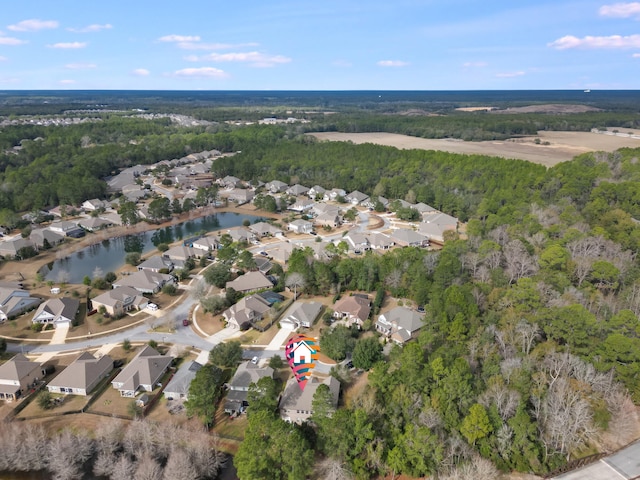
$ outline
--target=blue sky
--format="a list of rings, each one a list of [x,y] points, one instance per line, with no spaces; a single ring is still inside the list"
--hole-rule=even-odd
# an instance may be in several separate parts
[[[136,0],[79,1],[75,0],[27,0],[3,2],[0,24],[0,89],[126,89],[191,90],[453,90],[518,89],[640,89],[640,2],[541,0],[496,1],[456,0],[336,0],[312,1],[302,0],[184,0],[176,2]]]

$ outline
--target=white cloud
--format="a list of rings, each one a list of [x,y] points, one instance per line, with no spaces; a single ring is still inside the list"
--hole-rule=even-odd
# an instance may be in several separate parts
[[[7,61],[8,59],[7,57],[1,56],[0,57],[0,61]]]
[[[234,48],[256,47],[260,44],[251,42],[247,43],[237,44],[213,43],[197,43],[193,41],[184,41],[176,43],[179,48],[187,50],[207,50],[211,51],[216,50],[226,50]]]
[[[383,60],[377,62],[377,65],[383,67],[403,67],[409,65],[409,63],[407,62],[402,61],[398,60]]]
[[[479,61],[475,61],[477,62],[465,62],[462,67],[469,68],[483,68],[488,66],[488,62]]]
[[[102,30],[106,30],[114,27],[110,24],[92,24],[85,27],[79,28],[67,28],[67,30],[72,32],[79,33],[85,33],[98,32]]]
[[[200,36],[187,36],[171,34],[172,35],[167,35],[159,38],[158,41],[163,42],[200,42]]]
[[[640,58],[640,53],[634,53],[633,55],[632,53],[632,58]]]
[[[575,48],[593,49],[606,48],[612,49],[631,48],[640,48],[640,35],[635,34],[627,36],[614,35],[608,36],[587,36],[580,38],[574,36],[568,35],[549,43],[548,46],[560,50]]]
[[[495,76],[498,78],[513,78],[526,75],[524,71],[518,71],[514,72],[507,72],[497,73]]]
[[[148,76],[150,73],[150,71],[146,69],[142,68],[137,68],[139,69],[135,69],[130,73],[135,76]]]
[[[24,44],[28,42],[22,40],[11,37],[0,36],[0,45],[10,46],[14,46]]]
[[[188,68],[179,70],[174,72],[173,76],[179,77],[204,78],[224,78],[228,76],[224,71],[216,68],[210,67],[203,67],[199,68]]]
[[[61,49],[79,49],[84,48],[88,45],[87,44],[86,42],[61,42],[63,43],[58,43],[50,45],[46,46],[50,48]]]
[[[188,58],[193,61],[194,58],[201,61],[222,62],[234,62],[249,63],[254,66],[265,67],[269,67],[278,64],[282,64],[291,62],[291,58],[280,55],[270,55],[253,51],[255,52],[233,52],[221,54],[219,53],[211,53],[202,57],[189,56]]]
[[[76,81],[71,79],[63,79],[65,80],[61,80],[57,83],[64,85],[71,85],[76,83]]]
[[[618,3],[610,5],[604,5],[599,9],[599,13],[601,16],[623,18],[634,17],[640,20],[640,2],[631,2],[629,3]]]
[[[73,70],[78,70],[93,69],[97,67],[97,65],[92,63],[71,63],[65,65],[65,68]]]
[[[20,22],[16,24],[10,25],[7,28],[12,31],[23,32],[31,32],[46,29],[56,29],[59,25],[58,21],[49,20],[45,21],[37,19],[29,19]]]
[[[342,60],[340,59],[332,62],[332,65],[338,67],[347,68],[352,67],[352,63],[346,60]]]

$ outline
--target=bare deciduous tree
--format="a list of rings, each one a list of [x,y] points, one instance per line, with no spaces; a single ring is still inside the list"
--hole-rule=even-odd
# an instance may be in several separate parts
[[[285,284],[290,290],[294,290],[294,298],[297,298],[297,293],[298,289],[302,289],[305,287],[306,283],[305,279],[303,275],[297,272],[293,272],[286,276]]]
[[[162,480],[162,474],[163,470],[159,463],[152,457],[147,453],[146,453],[141,456],[136,465],[135,476],[133,477],[137,480]]]
[[[521,278],[529,276],[537,272],[538,268],[536,260],[533,256],[530,255],[521,241],[516,239],[505,245],[503,252],[505,263],[505,272],[509,278],[510,284]]]
[[[198,472],[191,459],[189,454],[184,450],[179,448],[172,449],[167,461],[164,471],[163,480],[191,480],[199,478],[198,476]]]
[[[539,326],[535,323],[531,324],[523,319],[517,325],[515,331],[516,334],[520,340],[522,348],[522,350],[525,355],[529,355],[534,343],[540,336],[540,330]]]
[[[318,471],[321,477],[322,478],[328,480],[348,480],[354,478],[351,473],[340,460],[330,457],[328,457],[320,462],[318,466]]]

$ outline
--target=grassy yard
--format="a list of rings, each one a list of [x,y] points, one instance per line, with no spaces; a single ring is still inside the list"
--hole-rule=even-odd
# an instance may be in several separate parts
[[[45,410],[39,406],[37,396],[15,417],[25,419],[35,417],[55,416],[62,415],[68,412],[80,411],[88,402],[90,398],[89,396],[73,395],[65,395],[52,393],[51,396],[53,400],[53,408]]]

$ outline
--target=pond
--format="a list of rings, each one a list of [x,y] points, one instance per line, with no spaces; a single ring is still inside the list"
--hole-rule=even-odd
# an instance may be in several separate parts
[[[241,226],[247,219],[251,224],[263,219],[260,217],[230,212],[225,212],[191,220],[178,224],[146,232],[118,237],[103,241],[82,249],[65,258],[54,261],[42,267],[39,271],[45,279],[57,282],[80,284],[86,275],[90,277],[101,276],[108,272],[115,272],[125,264],[126,254],[130,252],[138,252],[144,255],[152,251],[161,243],[170,243],[201,234]]]

